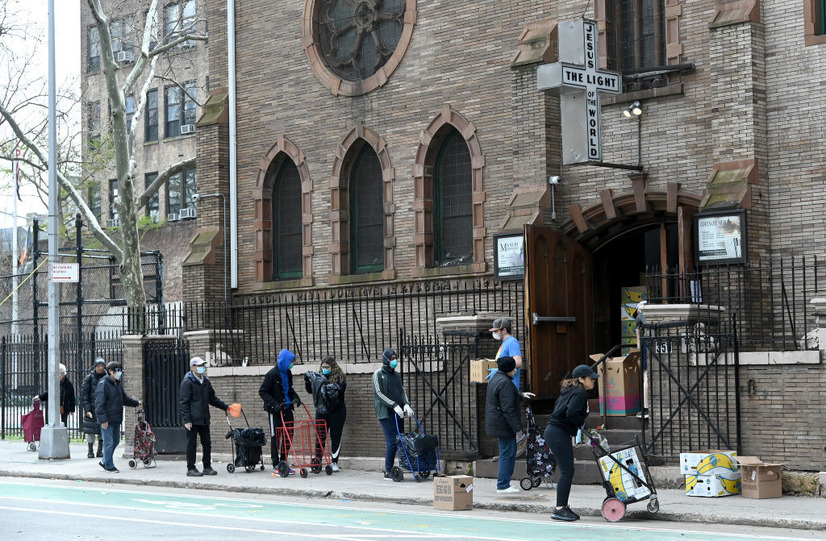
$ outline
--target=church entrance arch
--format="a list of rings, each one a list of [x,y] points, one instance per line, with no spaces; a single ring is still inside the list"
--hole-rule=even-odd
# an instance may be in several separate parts
[[[666,192],[646,191],[642,182],[631,193],[616,195],[610,190],[601,191],[599,202],[583,209],[579,204],[572,207],[570,221],[562,224],[561,230],[532,225],[525,225],[526,301],[531,389],[539,399],[552,400],[558,396],[560,379],[577,365],[588,362],[588,354],[606,351],[623,340],[622,314],[626,303],[635,302],[643,293],[646,268],[666,270],[680,274],[693,270],[692,224],[702,196],[680,190],[679,184],[669,183]],[[665,281],[656,288],[665,296],[684,296],[680,283]],[[632,299],[623,299],[624,291]]]

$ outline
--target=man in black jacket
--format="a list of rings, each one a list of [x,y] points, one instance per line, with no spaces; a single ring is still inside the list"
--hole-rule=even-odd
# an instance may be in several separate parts
[[[294,426],[294,418],[293,409],[301,405],[301,401],[293,386],[293,379],[291,371],[294,365],[295,355],[287,349],[282,349],[278,355],[277,364],[266,375],[259,389],[259,395],[264,403],[264,408],[269,414],[271,441],[271,458],[275,475],[279,469],[279,462],[284,462],[283,467],[289,468],[288,457]]]
[[[114,473],[120,472],[114,465],[113,456],[120,439],[120,426],[123,420],[123,410],[124,406],[136,407],[140,406],[141,402],[127,395],[121,382],[123,371],[121,364],[117,362],[110,362],[107,366],[107,376],[100,379],[95,390],[95,417],[100,426],[104,444],[103,449],[103,459],[99,464],[107,471]]]
[[[206,363],[201,357],[193,357],[190,362],[190,371],[183,378],[180,389],[179,409],[182,420],[187,431],[187,476],[199,477],[203,475],[217,475],[216,471],[211,468],[211,453],[210,418],[209,405],[213,406],[225,412],[230,408],[227,404],[218,399],[212,386],[206,375]],[[197,439],[200,435],[203,452],[203,472],[197,470],[195,463],[196,457]]]
[[[488,384],[486,399],[485,421],[487,433],[498,438],[499,442],[499,450],[497,494],[513,494],[520,493],[519,489],[510,485],[510,481],[514,471],[517,445],[517,441],[523,438],[519,405],[520,399],[520,394],[513,382],[513,377],[516,372],[516,363],[513,357],[506,356],[497,358],[498,371],[494,373]],[[528,398],[532,397],[533,393],[521,393],[521,397]]]

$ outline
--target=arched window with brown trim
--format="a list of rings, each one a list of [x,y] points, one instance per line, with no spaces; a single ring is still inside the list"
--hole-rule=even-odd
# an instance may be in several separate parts
[[[302,223],[301,200],[301,182],[297,166],[290,160],[285,158],[271,165],[269,174],[274,175],[271,184],[273,188],[272,207],[273,273],[272,280],[294,279],[302,277]]]
[[[357,274],[383,271],[384,265],[384,219],[381,163],[376,154],[370,146],[365,144],[358,153],[350,170],[349,183],[349,199],[350,221],[349,235],[350,245],[350,274]]]
[[[466,143],[457,130],[451,127],[447,129],[447,134],[439,148],[436,157],[433,172],[434,212],[434,266],[447,266],[471,263],[473,258],[472,171],[470,154]]]

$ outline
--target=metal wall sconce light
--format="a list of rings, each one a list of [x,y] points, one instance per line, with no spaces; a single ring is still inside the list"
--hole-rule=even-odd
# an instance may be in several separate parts
[[[635,101],[621,112],[625,117],[630,118],[633,116],[639,117],[642,113],[641,105],[639,101]]]

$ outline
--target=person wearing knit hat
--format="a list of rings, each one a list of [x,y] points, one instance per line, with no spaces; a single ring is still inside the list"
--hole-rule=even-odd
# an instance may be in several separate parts
[[[399,363],[398,355],[394,349],[386,348],[383,353],[382,360],[382,367],[375,371],[372,378],[375,411],[386,440],[384,472],[384,481],[394,481],[391,472],[397,451],[397,435],[403,431],[400,423],[403,417],[414,417],[414,413],[404,390],[401,379],[397,370]]]
[[[520,492],[519,488],[510,485],[510,481],[514,471],[517,447],[517,442],[524,437],[519,406],[520,398],[533,398],[533,393],[519,393],[512,380],[517,369],[515,359],[510,356],[502,356],[497,359],[498,370],[494,373],[489,382],[486,397],[485,425],[488,435],[497,437],[499,441],[499,453],[497,487],[497,494],[516,494]]]
[[[101,432],[94,413],[95,407],[95,401],[94,392],[100,379],[106,375],[106,361],[102,358],[96,358],[93,366],[82,382],[80,396],[83,410],[82,431],[86,436],[88,447],[87,458],[103,457]],[[94,451],[95,434],[98,436],[98,444],[96,454]]]

